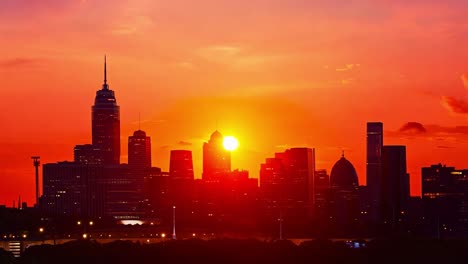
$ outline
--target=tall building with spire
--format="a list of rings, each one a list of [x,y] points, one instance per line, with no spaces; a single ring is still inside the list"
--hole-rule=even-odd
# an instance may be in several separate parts
[[[114,165],[120,163],[120,110],[115,97],[114,91],[110,90],[107,81],[106,56],[104,62],[104,83],[101,90],[96,91],[95,103],[92,107],[92,145],[99,149],[100,156],[104,165]]]

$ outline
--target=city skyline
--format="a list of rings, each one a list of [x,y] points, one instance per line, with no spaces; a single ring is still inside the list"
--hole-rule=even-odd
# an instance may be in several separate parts
[[[42,164],[63,160],[73,160],[73,146],[91,142],[89,109],[93,95],[102,82],[102,54],[109,53],[109,83],[117,95],[121,108],[121,153],[127,153],[125,139],[138,129],[138,112],[142,113],[142,128],[152,139],[154,165],[168,172],[170,149],[192,149],[195,178],[201,178],[202,164],[202,144],[215,129],[239,139],[240,148],[232,154],[232,168],[247,169],[252,177],[258,177],[261,163],[268,157],[292,147],[316,148],[317,168],[330,170],[343,149],[355,167],[361,184],[365,182],[366,159],[365,124],[369,121],[384,122],[385,145],[406,145],[407,164],[413,195],[421,195],[421,168],[440,162],[460,168],[467,168],[466,96],[467,92],[466,63],[468,54],[461,46],[465,25],[461,10],[467,5],[460,1],[452,1],[450,6],[434,2],[426,3],[423,14],[417,11],[419,3],[413,3],[406,10],[401,3],[390,4],[383,0],[363,8],[361,3],[335,11],[332,4],[299,4],[311,13],[300,11],[291,5],[281,9],[278,5],[255,1],[249,5],[224,2],[194,5],[195,12],[186,20],[185,13],[174,4],[126,3],[119,1],[107,8],[115,14],[110,22],[102,21],[96,29],[86,29],[86,21],[101,20],[101,13],[82,16],[89,10],[104,10],[102,4],[75,1],[51,2],[55,8],[49,9],[22,1],[7,4],[0,11],[2,25],[21,21],[15,30],[0,25],[0,32],[12,33],[8,42],[0,44],[0,69],[1,123],[4,128],[0,133],[0,176],[0,203],[9,205],[20,196],[31,205],[34,200],[34,169],[29,156],[40,155]],[[221,16],[227,8],[240,15],[252,7],[263,11],[256,17],[249,17],[239,25],[235,25],[238,16]],[[186,37],[179,24],[172,24],[162,10],[184,21],[196,21]],[[324,15],[317,15],[318,11],[341,18],[328,25]],[[375,32],[373,22],[383,26],[382,32]],[[33,20],[39,21],[43,30],[33,26]],[[219,27],[209,22],[216,18],[220,19]],[[402,34],[396,43],[390,40],[398,37],[393,29]],[[354,40],[346,31],[362,37]],[[149,37],[149,32],[160,32],[157,37]],[[210,34],[197,27],[208,26]],[[121,161],[127,163],[127,155],[121,155]],[[278,30],[272,31],[270,25],[275,25]],[[203,20],[203,14],[213,14]],[[259,26],[250,28],[248,22]],[[294,41],[298,35],[303,41]],[[384,41],[395,43],[392,47]]]

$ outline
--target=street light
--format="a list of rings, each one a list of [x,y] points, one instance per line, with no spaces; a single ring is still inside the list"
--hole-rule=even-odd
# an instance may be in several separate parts
[[[174,239],[175,241],[176,237],[176,233],[175,218],[175,214],[176,206],[173,206],[173,228],[172,239]]]

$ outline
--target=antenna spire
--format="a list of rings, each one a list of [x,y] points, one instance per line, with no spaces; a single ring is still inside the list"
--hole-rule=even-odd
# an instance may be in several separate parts
[[[107,83],[107,70],[106,55],[104,57],[104,79],[103,90],[105,90],[109,89],[109,87]]]
[[[106,54],[104,57],[104,84],[107,85],[107,74],[106,59]]]
[[[141,130],[141,112],[139,112],[139,126],[138,130]]]
[[[345,152],[343,148],[342,150],[342,156],[344,159],[345,156]]]

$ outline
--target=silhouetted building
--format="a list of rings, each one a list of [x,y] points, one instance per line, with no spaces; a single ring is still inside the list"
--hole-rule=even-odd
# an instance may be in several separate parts
[[[439,164],[428,167],[422,168],[422,196],[425,216],[429,221],[430,230],[434,236],[464,236],[468,235],[468,170],[457,170],[453,167],[447,167],[444,165]]]
[[[103,163],[102,156],[99,148],[91,144],[86,144],[82,145],[76,145],[74,149],[74,163],[93,165],[98,165]]]
[[[331,221],[335,226],[335,230],[343,232],[353,232],[358,222],[359,212],[358,188],[359,186],[357,173],[353,165],[343,156],[335,163],[331,171],[330,177],[331,195]]]
[[[123,220],[132,220],[141,219],[144,214],[144,206],[143,202],[144,198],[143,189],[143,179],[142,175],[135,173],[134,169],[130,168],[126,163],[121,165],[116,165],[104,166],[104,172],[102,176],[105,188],[105,215],[113,217],[114,219]]]
[[[324,169],[320,169],[322,170],[316,170],[315,173],[314,187],[315,189],[314,194],[315,192],[315,204],[316,212],[323,212],[327,209],[328,205],[329,198],[330,182],[329,175],[328,175],[326,170]]]
[[[105,211],[105,185],[102,177],[104,170],[103,166],[78,164],[71,162],[58,162],[60,163],[44,164],[43,169],[43,195],[41,208],[46,215],[60,217],[96,217],[103,216]]]
[[[231,153],[223,147],[223,137],[220,132],[216,131],[211,135],[209,142],[204,143],[203,148],[203,173],[202,177],[204,181],[218,181],[227,173],[231,172]]]
[[[379,122],[367,122],[367,147],[366,170],[367,175],[366,180],[368,192],[369,197],[368,198],[370,205],[370,210],[371,218],[374,223],[381,223],[381,214],[380,216],[382,201],[382,158],[383,136],[383,123]]]
[[[160,168],[152,167],[147,175],[145,175],[144,182],[144,197],[146,209],[146,213],[147,217],[161,220],[162,215],[167,215],[167,208],[172,207],[169,197],[169,181],[170,177],[168,172],[162,172]],[[162,213],[164,211],[166,214]]]
[[[272,214],[276,214],[279,209],[284,210],[285,217],[288,212],[291,219],[299,220],[303,221],[311,217],[315,204],[314,182],[315,164],[315,149],[305,148],[291,148],[282,153],[275,153],[275,158],[268,158],[265,163],[261,164],[260,177],[260,187],[261,197],[267,210]]]
[[[99,149],[102,161],[104,165],[115,165],[120,163],[120,112],[119,107],[116,102],[114,91],[110,90],[107,83],[106,62],[104,63],[104,83],[101,90],[96,91],[95,103],[92,107],[92,145]]]
[[[110,216],[116,219],[139,219],[143,214],[143,209],[142,205],[143,197],[143,192],[141,183],[137,176],[129,169],[128,165],[94,165],[80,164],[72,162],[58,162],[60,163],[45,164],[43,167],[43,196],[41,202],[41,208],[46,215],[58,217],[75,217],[94,218],[106,216]]]
[[[192,203],[194,198],[194,177],[192,157],[192,152],[187,150],[172,150],[170,154],[169,175],[169,197],[171,205],[177,207],[178,222],[181,223],[188,222],[191,215],[192,217],[193,207]]]
[[[145,132],[141,130],[138,130],[133,133],[133,136],[129,136],[128,141],[128,164],[131,168],[146,169],[151,167],[151,141],[149,136],[146,136]]]
[[[188,150],[172,150],[170,154],[170,175],[172,179],[179,179],[194,180],[193,164],[192,157],[192,152]]]
[[[330,212],[330,194],[331,196],[330,187],[330,178],[325,169],[315,171],[314,189],[315,197],[315,205],[313,217],[315,222],[314,223],[315,230],[320,233],[324,233],[328,232]]]
[[[397,224],[403,221],[407,212],[410,195],[409,180],[409,176],[407,172],[406,159],[406,146],[383,146],[382,159],[382,215],[384,224],[389,224],[394,230]]]

